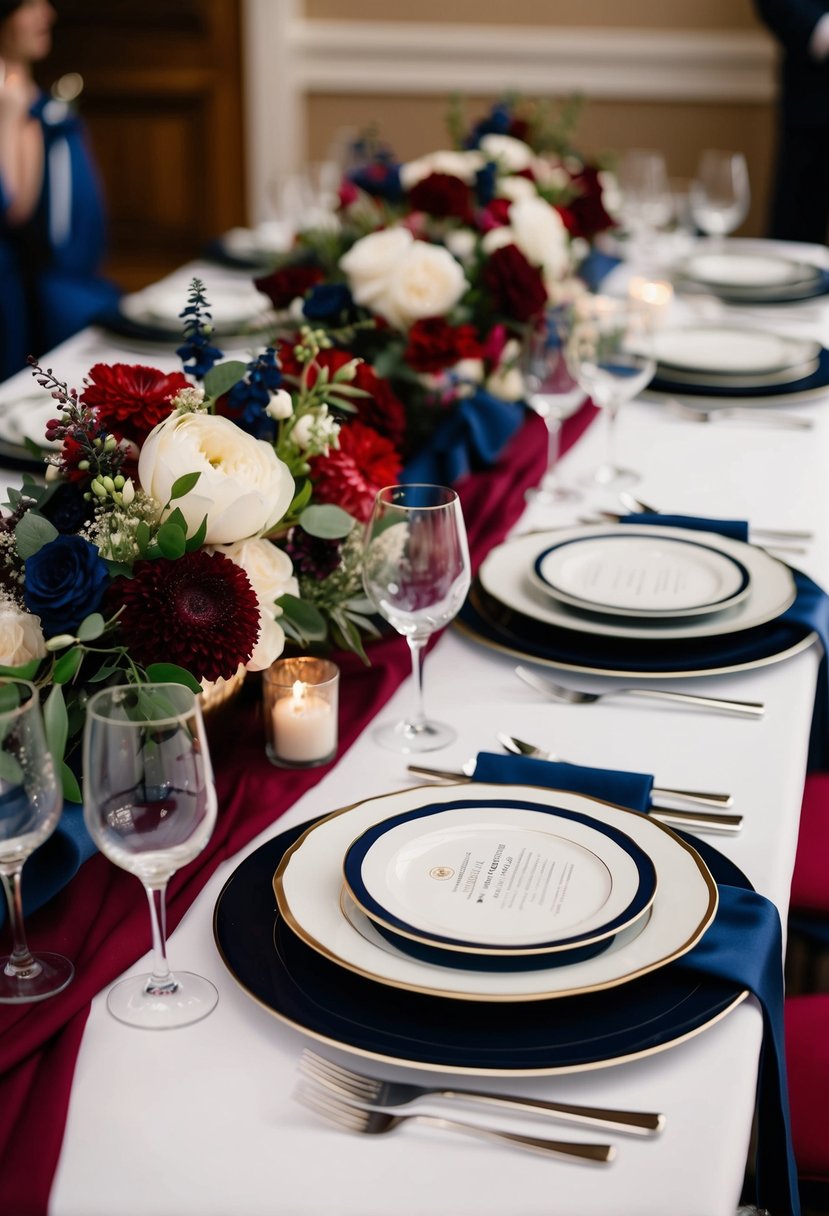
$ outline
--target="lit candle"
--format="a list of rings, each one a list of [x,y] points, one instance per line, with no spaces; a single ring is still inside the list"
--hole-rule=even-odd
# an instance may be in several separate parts
[[[298,680],[294,682],[291,695],[277,700],[273,708],[274,743],[277,754],[285,761],[305,763],[326,758],[332,754],[336,747],[336,722],[329,702],[309,690],[309,686]]]

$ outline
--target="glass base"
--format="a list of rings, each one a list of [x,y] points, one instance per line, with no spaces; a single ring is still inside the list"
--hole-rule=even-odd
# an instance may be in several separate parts
[[[372,732],[373,738],[382,746],[399,753],[420,753],[440,749],[455,741],[457,734],[456,730],[447,724],[431,721],[420,723],[413,723],[405,720],[392,724],[381,725]]]
[[[40,953],[33,957],[35,966],[22,973],[6,970],[12,967],[11,956],[0,957],[0,1004],[21,1004],[43,1000],[64,990],[74,977],[74,966],[70,961],[61,955],[50,953]]]
[[[525,493],[526,502],[532,502],[544,505],[554,505],[577,501],[583,496],[576,488],[554,484],[545,486],[543,482],[538,486],[529,488]]]
[[[616,490],[637,484],[641,479],[640,474],[633,470],[609,465],[602,465],[585,476],[582,480],[584,484],[595,487],[608,488]]]
[[[176,984],[173,989],[153,992],[146,990],[151,977],[147,975],[132,976],[116,984],[108,993],[107,1008],[116,1019],[128,1025],[153,1030],[170,1029],[192,1024],[202,1019],[212,1012],[218,1002],[218,991],[211,982],[193,973],[177,972],[173,978]]]

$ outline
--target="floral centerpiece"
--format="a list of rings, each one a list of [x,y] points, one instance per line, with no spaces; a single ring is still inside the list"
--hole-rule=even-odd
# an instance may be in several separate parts
[[[412,454],[459,403],[486,411],[496,402],[518,403],[526,393],[519,360],[522,339],[549,306],[569,300],[584,289],[575,272],[595,236],[613,223],[604,201],[610,181],[597,165],[585,163],[570,145],[571,112],[562,123],[551,123],[548,110],[537,103],[502,103],[466,134],[455,120],[454,146],[400,164],[389,150],[369,140],[357,146],[358,164],[342,183],[337,211],[330,222],[297,234],[292,248],[258,284],[280,313],[284,333],[299,319],[327,328],[334,341],[361,355],[382,384],[387,406],[405,412],[405,454]]]
[[[361,583],[360,522],[368,517],[377,489],[398,479],[401,461],[394,444],[370,425],[377,404],[357,381],[366,375],[357,359],[330,348],[329,338],[307,327],[280,353],[271,346],[248,364],[226,360],[211,343],[210,313],[200,282],[194,282],[185,317],[184,372],[165,373],[149,367],[121,364],[92,366],[79,393],[35,363],[36,378],[55,400],[55,416],[47,425],[48,454],[45,485],[27,475],[20,489],[9,491],[8,512],[0,520],[0,672],[32,679],[42,689],[48,742],[61,767],[66,798],[80,800],[76,754],[89,693],[111,682],[175,681],[199,690],[269,666],[281,653],[287,636],[307,643],[328,638],[362,653],[362,636],[374,631]]]

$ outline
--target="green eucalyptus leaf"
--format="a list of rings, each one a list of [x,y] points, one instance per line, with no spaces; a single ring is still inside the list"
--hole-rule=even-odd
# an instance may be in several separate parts
[[[138,524],[136,530],[136,543],[140,553],[144,553],[149,545],[151,540],[151,531],[146,521],[142,520]]]
[[[55,684],[64,684],[68,682],[74,677],[81,665],[84,652],[82,647],[76,646],[66,651],[56,662],[53,669],[52,677]]]
[[[166,559],[178,559],[186,552],[186,532],[173,522],[168,520],[161,527],[157,535],[157,541],[160,551]]]
[[[68,730],[68,717],[62,687],[58,684],[54,684],[44,704],[44,721],[48,746],[51,753],[56,763],[61,763],[64,755]]]
[[[87,642],[95,640],[101,637],[105,629],[105,620],[102,614],[95,612],[86,617],[78,627],[76,637],[83,642]]]
[[[0,685],[0,713],[5,714],[16,710],[21,703],[22,698],[21,694],[22,690],[19,685],[10,683]]]
[[[177,665],[168,663],[155,663],[146,668],[147,679],[154,683],[168,683],[181,684],[198,694],[202,691],[201,685],[189,671]]]
[[[207,516],[205,515],[199,527],[194,535],[187,539],[185,548],[187,552],[192,552],[201,548],[205,540],[207,529]]]
[[[201,476],[201,472],[193,472],[181,476],[175,480],[170,492],[170,499],[171,501],[184,496],[192,490],[199,480]]]
[[[286,593],[276,601],[277,606],[281,608],[284,616],[279,618],[280,624],[284,626],[287,621],[299,635],[299,640],[307,642],[324,640],[327,634],[327,627],[324,617],[314,605],[295,596]]]
[[[61,762],[59,768],[62,784],[64,798],[69,802],[80,803],[83,801],[79,784],[75,775],[65,762]]]
[[[14,678],[26,680],[31,680],[37,672],[40,666],[41,660],[35,659],[27,663],[16,667],[6,666],[0,665],[0,676],[4,676]]]
[[[45,545],[56,539],[59,533],[52,523],[35,512],[31,510],[26,512],[17,524],[14,530],[16,546],[19,554],[24,560],[34,555]]]
[[[303,529],[309,534],[322,539],[341,539],[347,536],[355,525],[355,518],[334,504],[318,504],[309,507],[302,511],[299,521]]]
[[[313,489],[310,479],[306,479],[302,483],[300,488],[296,494],[289,510],[289,515],[293,515],[297,514],[303,510],[310,500]]]
[[[214,400],[228,392],[237,382],[244,378],[247,370],[246,364],[237,360],[230,360],[215,365],[205,376],[203,382],[206,396]]]
[[[107,559],[103,559],[111,579],[119,577],[125,577],[130,579],[134,577],[134,571],[132,566],[123,562]]]

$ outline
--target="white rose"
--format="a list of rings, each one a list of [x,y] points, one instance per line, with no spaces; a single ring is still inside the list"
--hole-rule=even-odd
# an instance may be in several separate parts
[[[544,272],[556,278],[562,277],[570,267],[570,255],[567,231],[559,213],[540,197],[517,200],[510,208],[510,225],[514,233],[515,243],[531,264],[543,268]]]
[[[293,402],[289,393],[283,389],[278,389],[272,393],[268,404],[265,408],[265,413],[274,420],[278,421],[286,419],[293,413]]]
[[[482,249],[485,254],[490,255],[498,249],[511,244],[517,244],[515,234],[510,225],[502,225],[491,230],[485,234],[482,240]]]
[[[33,660],[45,657],[46,649],[39,616],[25,612],[10,602],[3,602],[0,606],[0,665],[11,667],[21,666]]]
[[[284,631],[271,613],[266,610],[260,610],[260,629],[257,641],[251,656],[246,665],[247,669],[251,671],[257,671],[266,670],[281,654],[284,647],[285,639]]]
[[[506,171],[512,173],[519,173],[531,167],[535,158],[532,150],[526,143],[511,136],[492,133],[484,136],[480,142],[480,147],[487,159],[494,160]]]
[[[385,294],[374,306],[394,326],[405,329],[419,319],[444,315],[458,302],[468,285],[461,266],[446,248],[416,240],[398,265]]]
[[[269,541],[261,538],[254,538],[228,545],[215,546],[216,550],[222,553],[245,571],[261,605],[273,612],[274,602],[283,594],[299,595],[298,583],[294,576],[292,563],[287,554]]]
[[[152,430],[140,453],[138,470],[141,487],[160,504],[167,505],[175,480],[188,473],[198,472],[202,475],[193,489],[173,503],[184,515],[191,536],[207,515],[206,544],[227,544],[264,533],[282,518],[293,499],[294,483],[286,465],[279,460],[270,444],[253,438],[228,419],[207,414],[186,414],[167,418]]]
[[[509,175],[499,179],[496,188],[496,192],[498,196],[514,201],[521,199],[539,197],[535,184],[527,178],[513,175]]]
[[[404,190],[408,191],[433,173],[441,173],[456,177],[468,184],[472,184],[478,171],[484,163],[484,159],[477,150],[461,151],[444,150],[434,152],[401,165],[400,170],[400,181]]]
[[[468,229],[455,229],[448,232],[445,238],[446,246],[455,258],[465,264],[471,262],[475,252],[477,241],[475,233]]]
[[[414,242],[411,232],[404,227],[393,227],[369,234],[356,242],[340,260],[340,265],[347,276],[352,295],[357,303],[370,308],[374,308],[376,299],[386,291],[389,280],[396,272],[400,262]]]

